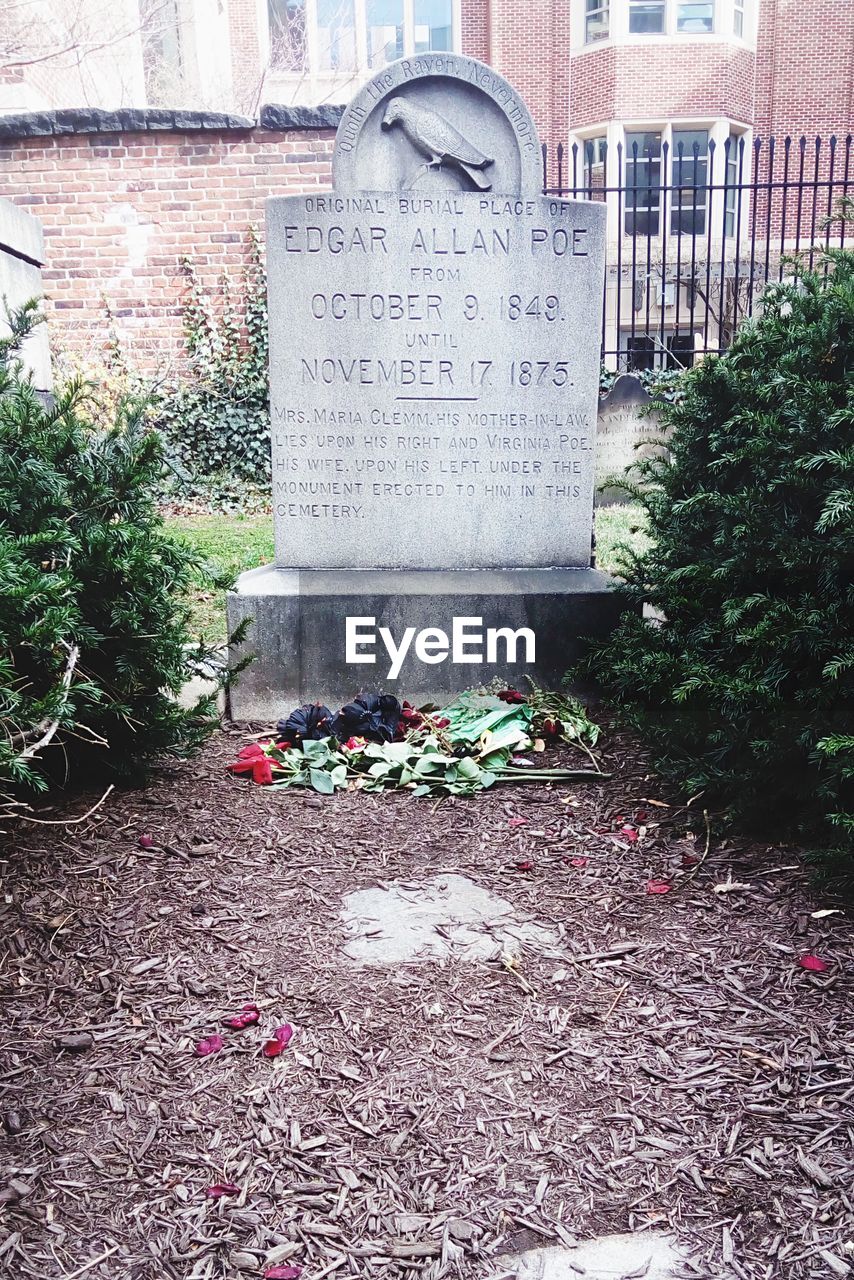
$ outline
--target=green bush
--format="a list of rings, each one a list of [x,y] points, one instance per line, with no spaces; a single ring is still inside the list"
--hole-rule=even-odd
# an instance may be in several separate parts
[[[211,477],[219,478],[219,487],[229,493],[236,481],[270,485],[270,410],[269,405],[266,282],[262,252],[257,234],[251,227],[248,233],[247,261],[238,290],[225,274],[220,278],[219,297],[210,297],[200,283],[196,269],[189,259],[181,260],[188,287],[183,309],[184,331],[189,366],[183,375],[157,390],[152,417],[166,440],[167,458],[177,476],[179,493],[209,493]]]
[[[195,577],[195,557],[164,534],[153,496],[163,468],[160,439],[146,427],[139,403],[120,404],[114,421],[103,427],[91,416],[86,384],[72,381],[46,407],[14,358],[15,347],[37,320],[32,304],[12,316],[13,337],[0,343],[0,768],[0,789],[7,805],[15,783],[45,788],[51,777],[101,770],[125,774],[164,752],[185,754],[200,744],[214,723],[213,701],[204,698],[190,711],[180,708],[173,698],[193,672],[193,656],[188,652],[187,609],[181,601]]]
[[[835,252],[820,271],[768,290],[760,318],[745,323],[724,357],[708,357],[682,377],[682,398],[659,406],[663,425],[671,429],[669,460],[640,463],[634,493],[647,509],[652,546],[624,562],[625,592],[637,607],[648,601],[662,616],[657,624],[627,615],[608,643],[598,646],[587,667],[652,745],[658,766],[683,789],[775,835],[805,840],[820,848],[854,848],[854,254]]]

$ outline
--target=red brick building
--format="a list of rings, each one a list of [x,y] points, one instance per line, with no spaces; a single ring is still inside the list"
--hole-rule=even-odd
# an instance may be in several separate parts
[[[679,350],[683,359],[715,345],[694,321],[697,275],[690,282],[677,262],[681,237],[692,236],[720,279],[739,256],[738,233],[746,226],[783,236],[791,248],[795,218],[782,226],[782,200],[764,216],[769,137],[778,138],[776,177],[783,167],[782,138],[822,135],[821,154],[792,147],[788,177],[823,178],[830,164],[829,135],[838,137],[834,193],[854,185],[854,157],[844,141],[854,125],[854,3],[850,0],[481,0],[178,0],[154,11],[175,15],[174,30],[132,28],[133,9],[148,0],[115,0],[116,13],[127,11],[121,41],[109,48],[112,75],[88,77],[85,101],[100,87],[103,100],[79,112],[80,72],[40,61],[37,79],[0,63],[0,192],[34,212],[44,223],[48,256],[46,279],[55,332],[66,346],[89,349],[103,341],[105,298],[127,345],[149,366],[180,352],[180,256],[189,255],[213,281],[221,269],[239,266],[247,224],[262,222],[264,198],[328,183],[335,109],[387,61],[428,51],[455,50],[490,62],[527,100],[550,154],[548,184],[609,201],[610,255],[608,322],[617,337],[604,344],[610,364],[652,349],[635,328],[659,326],[654,358]],[[821,223],[825,189],[797,206],[805,235]],[[631,241],[644,236],[649,262],[626,266]]]

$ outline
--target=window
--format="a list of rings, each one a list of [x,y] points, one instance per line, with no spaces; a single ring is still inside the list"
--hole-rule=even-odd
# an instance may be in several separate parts
[[[725,236],[730,237],[735,234],[738,207],[741,195],[739,185],[740,155],[741,138],[736,135],[730,135],[725,152],[726,157],[725,166],[725,207],[724,230]]]
[[[175,102],[180,97],[183,86],[184,65],[181,36],[181,24],[176,0],[163,0],[162,4],[154,0],[140,0],[139,6],[143,69],[147,104],[151,106]]]
[[[666,333],[662,344],[659,338],[637,332],[633,337],[629,331],[622,331],[621,336],[621,348],[627,370],[636,372],[658,368],[677,369],[693,365],[695,357],[695,339],[693,333]]]
[[[607,39],[609,35],[609,0],[586,0],[585,21],[585,43],[593,43],[599,40]]]
[[[398,59],[436,51],[452,51],[459,36],[454,27],[454,0],[266,0],[269,22],[271,67],[276,72],[292,75],[366,75]],[[176,3],[180,0],[143,0],[153,4]]]
[[[372,69],[379,68],[404,56],[404,39],[403,0],[366,0],[368,65]]]
[[[271,45],[271,64],[275,69],[288,72],[302,72],[308,69],[305,0],[268,0],[268,10]]]
[[[583,140],[582,144],[583,178],[583,186],[589,198],[593,198],[595,193],[601,193],[606,183],[606,176],[607,140],[605,134]]]
[[[663,33],[665,29],[665,0],[630,0],[629,11],[629,29],[631,33]]]
[[[645,335],[637,334],[633,336],[627,336],[625,343],[626,365],[629,371],[652,370],[655,366],[656,345],[653,338]]]
[[[452,0],[415,0],[414,8],[415,42],[415,53],[419,54],[434,51],[452,51]]]
[[[693,333],[687,334],[680,334],[676,333],[666,338],[667,353],[664,362],[666,368],[670,369],[687,368],[693,366],[695,353],[695,341]]]
[[[677,31],[681,33],[693,34],[702,33],[712,33],[714,29],[714,0],[691,0],[684,2],[680,1],[677,6]]]
[[[317,0],[318,54],[319,69],[325,71],[355,71],[357,64],[355,18],[353,0]]]
[[[661,132],[626,132],[626,198],[625,231],[628,235],[657,235],[659,230],[659,211],[661,191]]]
[[[733,25],[734,34],[738,37],[744,37],[745,25],[745,8],[746,0],[734,0],[733,21]]]
[[[674,234],[702,235],[706,228],[706,210],[708,179],[708,132],[704,130],[674,130],[672,136],[671,168],[672,172],[671,183],[672,187],[671,230]]]

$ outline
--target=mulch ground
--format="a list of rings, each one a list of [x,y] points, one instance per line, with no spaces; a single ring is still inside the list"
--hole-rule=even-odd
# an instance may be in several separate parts
[[[19,827],[5,853],[0,945],[4,946],[1,1199],[0,1274],[20,1280],[241,1280],[274,1265],[302,1267],[303,1280],[491,1275],[493,1254],[609,1232],[671,1227],[690,1248],[695,1275],[827,1280],[854,1272],[854,1054],[850,914],[813,915],[831,907],[792,851],[708,840],[702,813],[673,806],[633,743],[609,734],[601,755],[612,781],[566,788],[501,787],[474,800],[414,800],[407,794],[323,797],[250,786],[224,773],[244,736],[227,728],[198,760],[164,771],[149,788],[116,793],[83,824]],[[525,953],[520,962],[415,963],[393,969],[361,968],[342,954],[341,895],[394,878],[411,884],[450,870],[468,875],[559,935],[557,953]],[[261,1008],[260,1025],[227,1034],[222,1053],[195,1058],[193,1045],[251,999]],[[279,1059],[260,1056],[264,1035],[286,1021],[296,1033]],[[54,821],[85,812],[94,795],[40,816]],[[829,961],[825,973],[807,973],[797,961],[808,952]],[[633,844],[619,830],[628,819],[643,829]],[[213,1199],[206,1190],[226,1182],[240,1192]],[[648,893],[650,880],[670,882],[670,893]]]

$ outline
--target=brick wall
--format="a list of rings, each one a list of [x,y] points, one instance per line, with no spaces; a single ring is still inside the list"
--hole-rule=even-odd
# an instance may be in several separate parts
[[[571,60],[570,116],[573,130],[610,120],[651,122],[694,117],[700,118],[727,117],[750,123],[753,118],[754,55],[750,51],[725,42],[711,41],[707,44],[629,45],[598,49],[575,55]]]
[[[109,301],[122,342],[140,367],[151,372],[180,356],[182,279],[178,262],[185,254],[198,264],[203,279],[214,283],[221,270],[241,267],[248,224],[262,225],[265,197],[293,193],[329,184],[333,129],[279,130],[255,128],[236,130],[131,132],[38,137],[0,142],[0,171],[4,195],[43,222],[46,257],[44,280],[54,346],[88,356],[102,350],[108,333],[103,300]]]
[[[757,95],[756,128],[763,136],[808,133],[828,136],[834,132],[843,136],[854,128],[854,4],[849,0],[761,0],[757,49]]]

